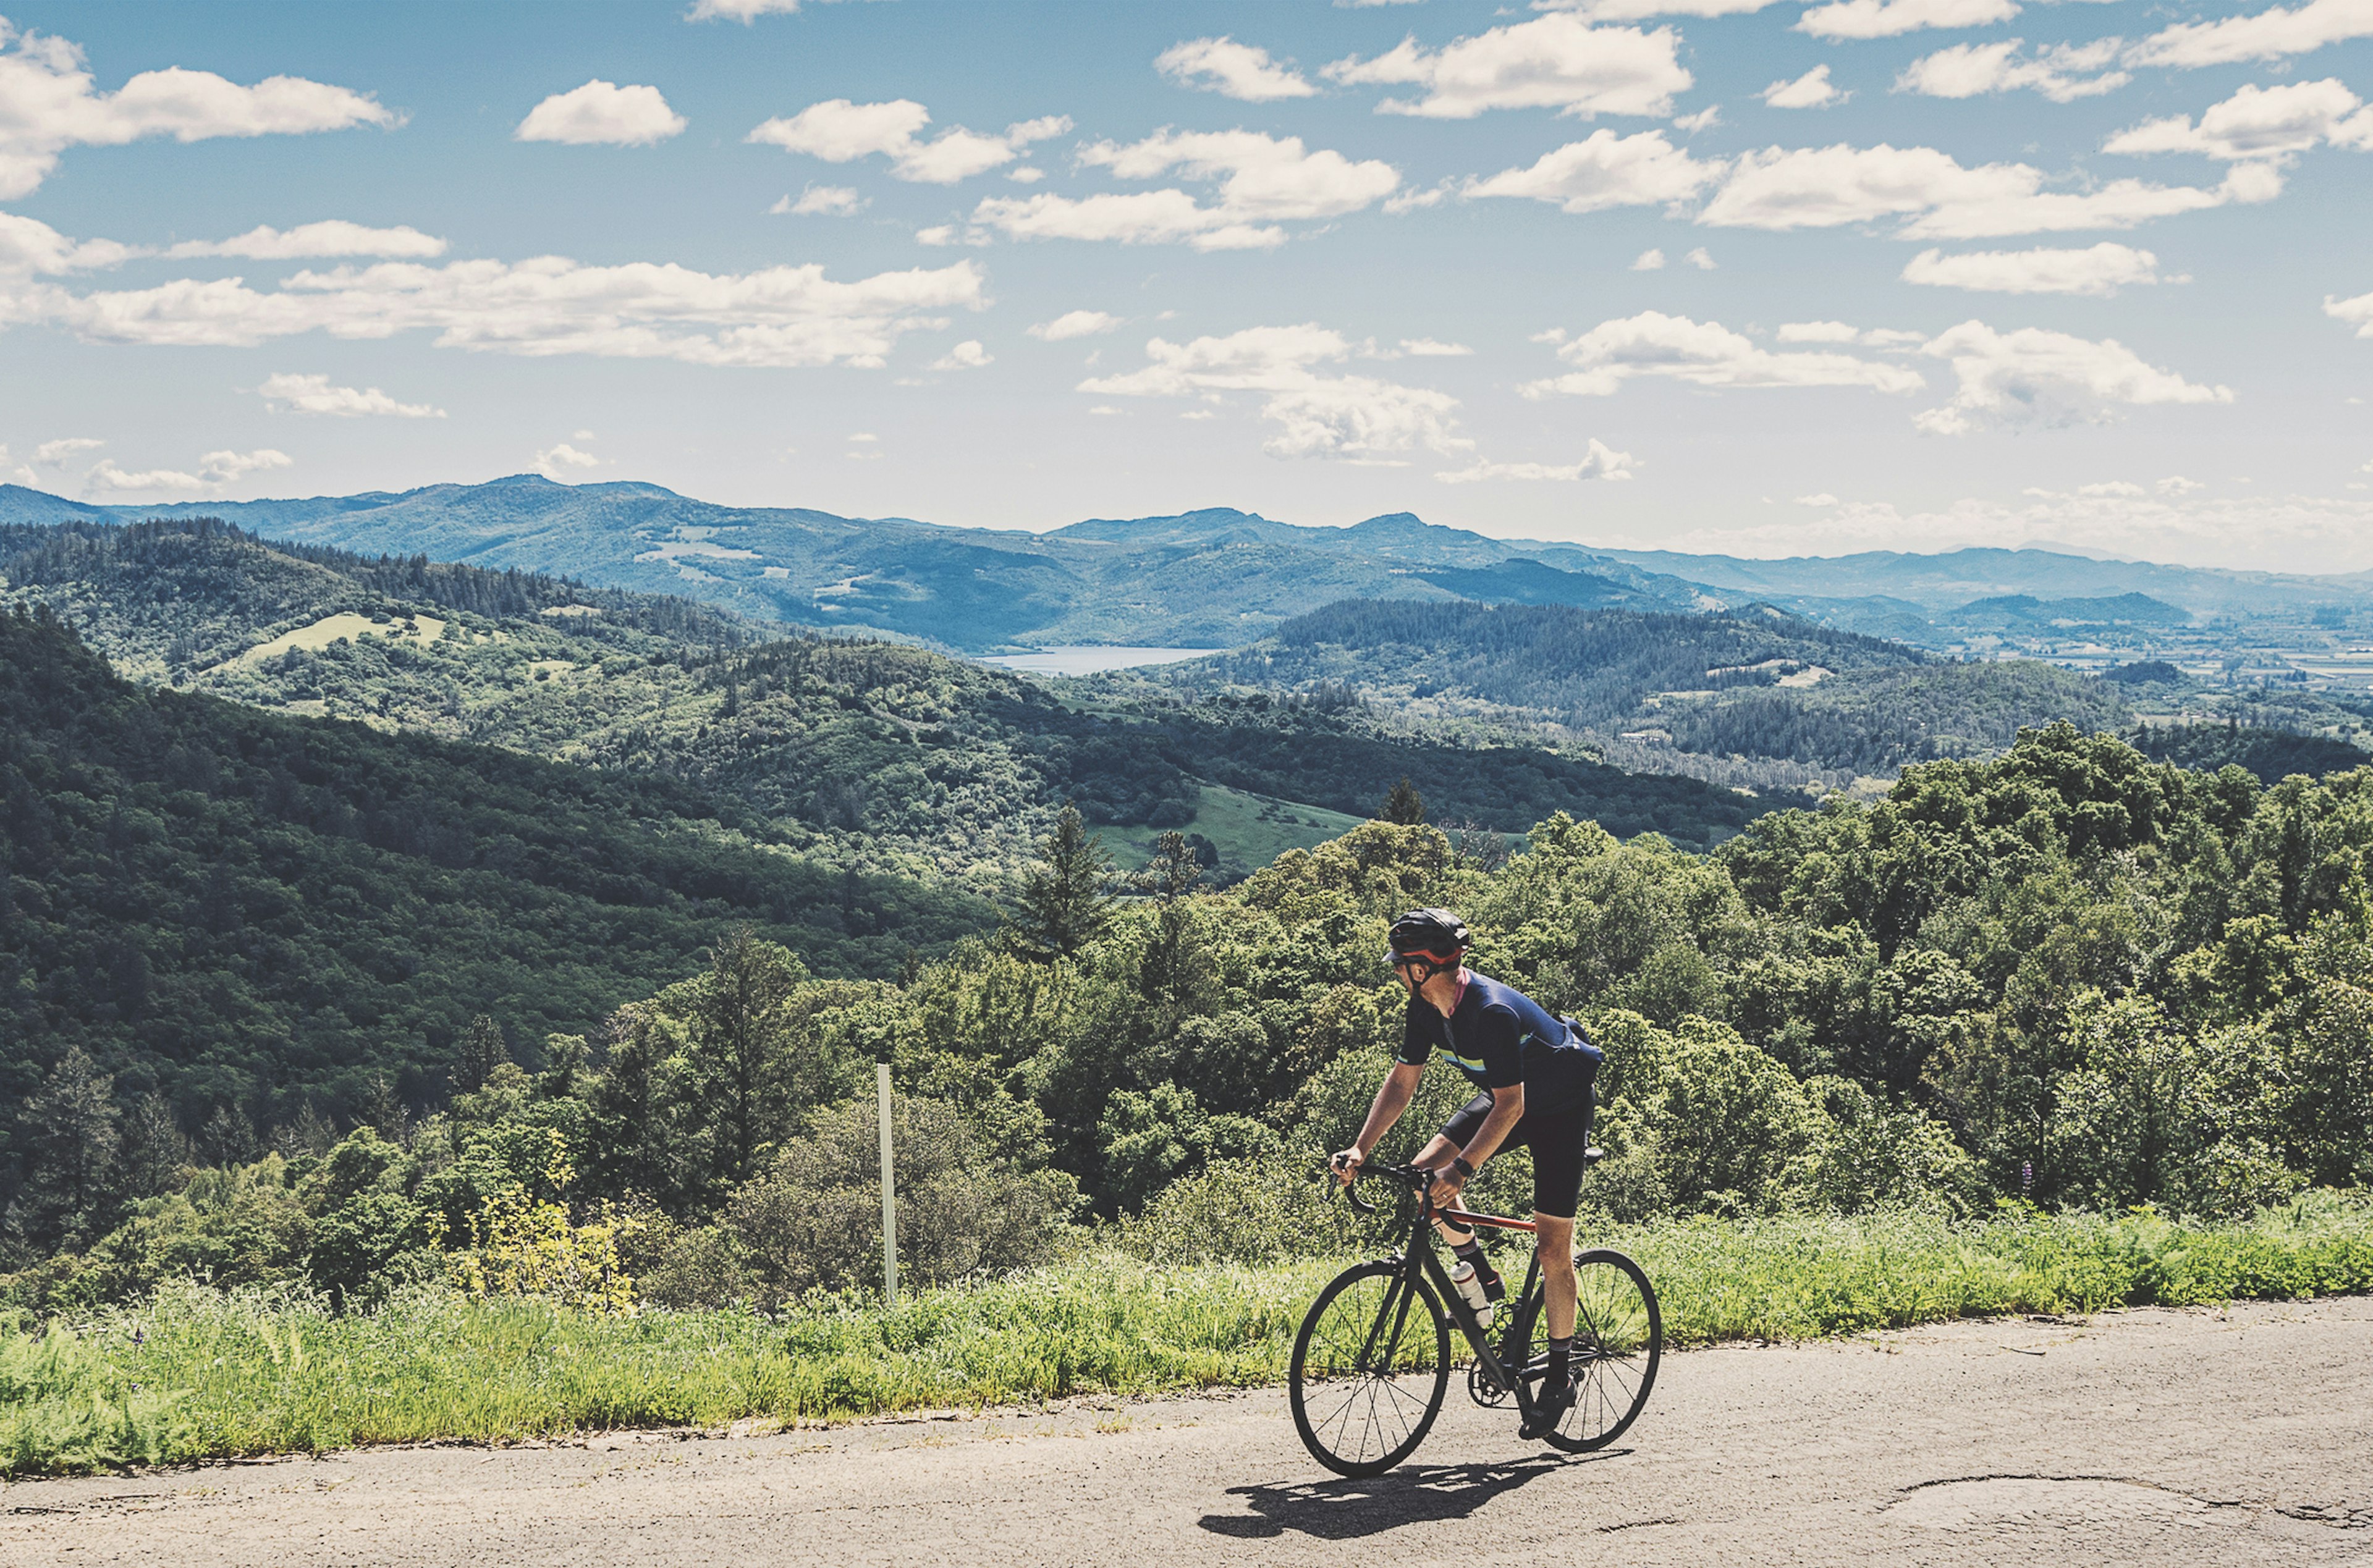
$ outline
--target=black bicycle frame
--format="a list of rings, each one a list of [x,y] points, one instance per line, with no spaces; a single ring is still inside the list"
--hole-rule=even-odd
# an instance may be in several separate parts
[[[1512,1373],[1493,1348],[1465,1297],[1457,1290],[1432,1244],[1426,1229],[1438,1218],[1468,1228],[1478,1225],[1530,1232],[1533,1224],[1454,1210],[1436,1214],[1428,1191],[1418,1188],[1416,1210],[1403,1254],[1384,1260],[1401,1268],[1391,1288],[1398,1299],[1388,1296],[1363,1348],[1362,1365],[1373,1365],[1386,1318],[1392,1321],[1386,1346],[1398,1347],[1410,1301],[1416,1297],[1414,1282],[1420,1272],[1430,1279],[1486,1376],[1515,1396],[1519,1409],[1529,1416],[1531,1401],[1520,1370]],[[1525,1308],[1540,1281],[1541,1266],[1537,1249],[1504,1328],[1511,1344],[1528,1343],[1530,1322],[1525,1318]]]

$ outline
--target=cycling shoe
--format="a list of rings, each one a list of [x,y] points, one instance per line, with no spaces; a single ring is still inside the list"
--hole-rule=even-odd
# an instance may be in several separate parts
[[[1545,1387],[1536,1392],[1532,1400],[1532,1415],[1520,1426],[1519,1434],[1523,1440],[1539,1440],[1555,1431],[1566,1412],[1573,1406],[1576,1397],[1573,1384],[1568,1383]]]

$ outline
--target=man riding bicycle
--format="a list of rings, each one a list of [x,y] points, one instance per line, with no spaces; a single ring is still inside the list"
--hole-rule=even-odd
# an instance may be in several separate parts
[[[1570,1368],[1578,1294],[1572,1236],[1591,1121],[1595,1074],[1603,1055],[1572,1020],[1554,1016],[1517,990],[1463,967],[1470,938],[1463,920],[1445,909],[1418,909],[1405,913],[1390,927],[1389,960],[1409,994],[1397,1063],[1384,1078],[1354,1145],[1334,1156],[1333,1167],[1345,1186],[1408,1107],[1431,1053],[1437,1049],[1482,1091],[1449,1120],[1411,1163],[1435,1173],[1431,1196],[1437,1208],[1453,1208],[1476,1170],[1502,1148],[1527,1144],[1533,1153],[1535,1225],[1546,1298],[1549,1357],[1532,1416],[1522,1431],[1528,1440],[1553,1430],[1574,1399]],[[1504,1298],[1505,1287],[1473,1233],[1437,1220],[1437,1228],[1463,1262],[1472,1266],[1490,1301]]]

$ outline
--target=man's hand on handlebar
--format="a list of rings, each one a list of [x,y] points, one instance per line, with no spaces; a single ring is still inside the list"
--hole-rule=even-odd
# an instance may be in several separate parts
[[[1429,1198],[1436,1210],[1457,1207],[1466,1180],[1454,1165],[1445,1164],[1434,1170],[1434,1180],[1429,1191]]]
[[[1366,1157],[1365,1153],[1354,1145],[1332,1156],[1330,1166],[1340,1186],[1348,1189],[1356,1179]]]

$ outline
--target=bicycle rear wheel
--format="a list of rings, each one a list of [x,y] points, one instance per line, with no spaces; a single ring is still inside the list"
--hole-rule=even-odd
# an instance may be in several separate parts
[[[1637,1419],[1653,1388],[1662,1353],[1661,1311],[1653,1285],[1642,1267],[1621,1252],[1598,1248],[1577,1253],[1577,1318],[1570,1366],[1576,1401],[1545,1440],[1566,1452],[1584,1452],[1603,1447],[1620,1437]],[[1525,1378],[1528,1389],[1536,1388],[1546,1368],[1548,1329],[1542,1293],[1537,1285],[1526,1305],[1531,1315],[1531,1338]]]
[[[1404,1461],[1422,1441],[1444,1404],[1451,1365],[1450,1324],[1436,1297],[1421,1276],[1404,1280],[1405,1265],[1375,1262],[1349,1268],[1322,1291],[1299,1329],[1291,1362],[1288,1395],[1297,1430],[1313,1457],[1328,1469],[1353,1478],[1378,1474]]]

